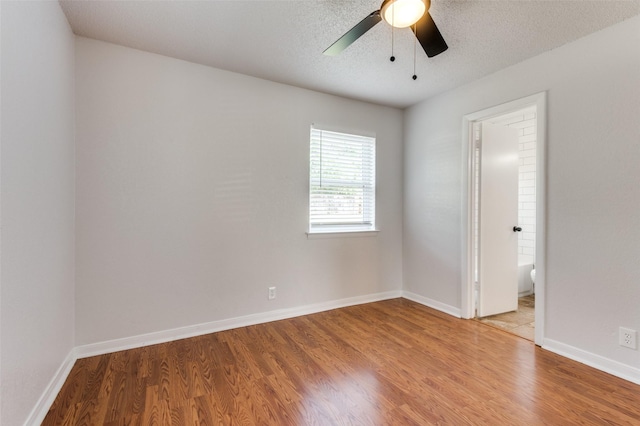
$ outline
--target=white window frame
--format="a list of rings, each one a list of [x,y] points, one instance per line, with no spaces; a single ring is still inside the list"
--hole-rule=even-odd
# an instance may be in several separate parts
[[[312,126],[310,134],[309,207],[309,223],[308,234],[357,233],[361,234],[375,233],[376,187],[376,137],[333,131]],[[351,162],[339,170],[342,176],[348,171],[354,170],[354,180],[337,179],[333,180],[327,178],[329,167],[342,167],[338,162],[330,163],[332,154],[334,158],[344,155]],[[355,209],[350,210],[344,196],[335,193],[343,190],[355,192],[353,196],[359,203]],[[347,145],[352,147],[351,153],[341,152]],[[327,203],[323,205],[322,198],[326,199]],[[335,201],[330,208],[328,204]]]

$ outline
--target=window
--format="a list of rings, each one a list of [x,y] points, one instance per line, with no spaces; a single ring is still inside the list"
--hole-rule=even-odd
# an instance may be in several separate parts
[[[375,230],[375,138],[334,132],[312,128],[310,148],[310,233],[333,232],[368,231]]]

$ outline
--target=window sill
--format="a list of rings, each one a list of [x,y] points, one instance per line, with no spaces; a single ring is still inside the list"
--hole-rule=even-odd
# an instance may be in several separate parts
[[[320,230],[310,231],[306,232],[307,239],[314,239],[337,238],[365,237],[375,237],[380,231],[376,229],[364,230],[334,230]]]

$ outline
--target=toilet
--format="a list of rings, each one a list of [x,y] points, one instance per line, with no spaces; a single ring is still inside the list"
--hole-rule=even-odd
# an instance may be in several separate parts
[[[532,285],[533,292],[535,292],[535,274],[536,276],[535,264],[532,270],[531,270],[530,274]]]

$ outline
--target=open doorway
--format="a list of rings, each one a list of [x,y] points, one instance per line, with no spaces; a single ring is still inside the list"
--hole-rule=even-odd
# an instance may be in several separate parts
[[[537,113],[535,105],[512,112],[473,123],[476,165],[474,220],[475,228],[475,269],[476,318],[483,323],[496,327],[534,342],[535,332],[535,264],[536,204],[535,189],[536,161],[536,129]]]
[[[544,184],[545,93],[533,96],[468,115],[464,117],[465,142],[463,146],[468,162],[465,197],[463,201],[463,243],[466,247],[463,263],[462,314],[464,318],[478,318],[487,324],[501,328],[541,345],[543,337],[544,311]]]

